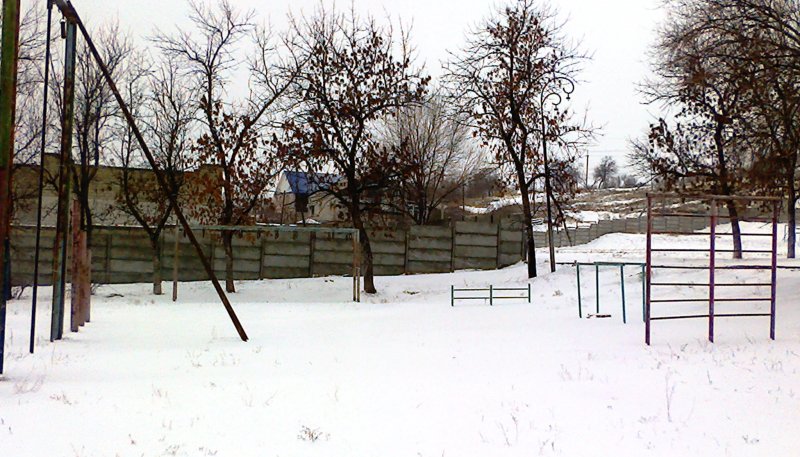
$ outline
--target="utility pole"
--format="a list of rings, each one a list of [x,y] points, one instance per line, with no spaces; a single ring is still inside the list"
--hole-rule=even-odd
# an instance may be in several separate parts
[[[585,178],[585,187],[588,191],[589,187],[588,183],[589,173],[589,154],[587,150],[586,155],[586,159]]]
[[[3,0],[2,36],[0,40],[0,46],[2,59],[0,63],[0,286],[3,290],[0,294],[0,375],[3,371],[6,312],[6,284],[10,284],[10,278],[5,277],[9,271],[10,257],[8,253],[11,210],[11,175],[14,153],[16,97],[16,92],[18,53],[19,20],[20,0]]]

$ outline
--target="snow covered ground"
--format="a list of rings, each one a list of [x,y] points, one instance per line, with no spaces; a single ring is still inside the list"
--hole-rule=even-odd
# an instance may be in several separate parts
[[[531,282],[534,302],[462,303],[450,308],[449,286],[527,286],[524,264],[498,271],[377,278],[380,293],[359,304],[349,302],[349,278],[241,282],[231,299],[251,339],[241,343],[208,283],[181,284],[179,302],[149,295],[147,285],[102,286],[95,297],[91,324],[54,345],[47,342],[48,306],[40,308],[36,355],[28,355],[29,298],[10,303],[5,376],[0,379],[0,456],[411,456],[796,456],[800,449],[800,271],[779,271],[777,342],[768,340],[768,318],[718,320],[716,345],[706,342],[706,320],[655,322],[652,347],[644,346],[640,309],[641,279],[636,268],[627,271],[628,325],[620,320],[618,270],[604,270],[601,276],[602,311],[612,313],[611,319],[578,319],[574,268],[564,266]],[[643,235],[608,235],[588,245],[560,250],[557,260],[643,260]],[[586,312],[594,309],[593,273],[582,276]],[[670,237],[659,241],[689,246],[702,241]],[[680,291],[685,296],[703,296],[700,289]],[[49,290],[43,290],[40,303],[49,303]],[[679,271],[668,279],[692,279]]]

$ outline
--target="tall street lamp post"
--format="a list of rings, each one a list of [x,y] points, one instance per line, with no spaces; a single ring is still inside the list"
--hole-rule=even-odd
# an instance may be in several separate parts
[[[553,238],[553,222],[551,204],[552,189],[550,182],[550,172],[547,148],[548,124],[545,113],[545,104],[550,98],[553,106],[556,107],[563,101],[561,93],[565,95],[566,100],[570,100],[570,95],[574,92],[575,86],[574,82],[568,77],[554,74],[552,79],[546,84],[540,100],[542,137],[542,145],[545,173],[545,186],[547,218],[547,230],[549,253],[549,260],[551,272],[555,272],[556,268]]]

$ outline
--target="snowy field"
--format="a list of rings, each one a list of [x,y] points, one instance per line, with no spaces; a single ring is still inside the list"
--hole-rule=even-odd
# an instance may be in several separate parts
[[[575,268],[564,266],[531,282],[534,302],[462,303],[450,308],[449,286],[527,286],[524,264],[500,271],[377,278],[378,293],[359,305],[348,301],[351,291],[349,278],[241,282],[231,299],[251,339],[241,343],[208,283],[181,284],[179,302],[149,294],[149,285],[102,286],[95,297],[91,324],[54,345],[47,342],[49,311],[40,308],[36,355],[28,355],[29,297],[10,303],[5,377],[0,378],[0,456],[360,456],[364,457],[643,456],[798,456],[800,449],[800,270],[779,271],[777,341],[770,342],[768,318],[717,320],[717,344],[706,342],[706,320],[654,322],[652,347],[645,346],[641,310],[641,279],[636,267],[627,271],[628,325],[621,321],[618,269],[601,274],[602,311],[613,315],[608,319],[578,319]],[[643,235],[608,235],[586,246],[562,249],[558,261],[643,260]],[[594,312],[594,273],[582,275],[585,311]],[[691,273],[666,274],[663,279],[702,280]],[[701,297],[704,290],[681,290],[682,297]],[[662,239],[686,247],[701,241]],[[764,310],[765,304],[748,304],[738,310]],[[49,290],[44,289],[40,303],[49,303]]]

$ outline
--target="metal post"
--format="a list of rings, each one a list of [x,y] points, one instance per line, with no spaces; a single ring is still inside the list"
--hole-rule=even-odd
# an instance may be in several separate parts
[[[489,298],[490,306],[493,306],[493,287],[491,284],[489,287]]]
[[[353,302],[357,301],[358,287],[357,283],[358,281],[358,274],[357,270],[359,265],[358,264],[357,256],[358,242],[354,233],[352,237],[352,247],[353,251],[352,264],[352,278],[353,282],[352,284],[352,288]]]
[[[627,323],[626,318],[626,300],[625,293],[624,270],[624,264],[620,264],[620,270],[621,288],[622,308],[623,324]]]
[[[645,307],[646,287],[646,283],[645,276],[646,278],[645,267],[646,267],[643,263],[641,266],[642,294],[642,319],[644,323],[645,321]]]
[[[595,262],[596,284],[595,282],[596,288],[596,313],[599,314],[600,312],[600,290],[599,269],[599,265]]]
[[[715,277],[716,238],[716,229],[718,214],[718,200],[711,200],[711,207],[710,240],[709,265],[709,311],[708,334],[708,338],[710,342],[714,343],[714,323]]]
[[[529,282],[527,286],[528,298],[528,303],[531,303],[531,285]]]
[[[577,289],[578,306],[579,318],[582,318],[582,302],[581,291],[580,272],[580,268],[581,264],[578,262],[576,262]]]
[[[547,149],[547,143],[546,139],[547,135],[547,128],[544,113],[544,103],[542,103],[541,123],[542,127],[542,144],[545,174],[545,187],[546,199],[547,221],[547,231],[549,250],[550,271],[555,273],[556,269],[553,236],[551,202],[551,195],[550,174]]]
[[[778,201],[773,203],[772,232],[772,245],[771,272],[770,319],[770,338],[775,341],[776,309],[776,293],[777,271],[777,249],[778,229],[779,205]]]
[[[179,266],[178,268],[179,260],[179,250],[180,230],[178,225],[175,226],[174,241],[173,271],[172,301],[176,303],[178,296],[178,278]]]
[[[71,157],[74,114],[74,95],[76,60],[77,27],[74,21],[67,18],[66,23],[66,33],[63,108],[61,123],[62,128],[58,180],[58,199],[57,220],[53,254],[53,288],[50,341],[61,339],[63,332],[63,321],[65,290],[66,252],[66,240],[69,222],[68,196],[71,183],[68,163]]]
[[[646,261],[644,282],[645,292],[645,341],[648,346],[651,342],[651,289],[652,267],[652,196],[647,194],[647,220],[646,243]]]
[[[78,199],[73,199],[71,211],[72,225],[72,248],[71,271],[71,286],[70,297],[71,301],[70,316],[70,332],[79,332],[81,314],[80,309],[80,301],[82,297],[81,289],[83,285],[81,276],[79,272],[81,260],[80,233],[80,224],[79,224],[81,209]]]
[[[35,340],[36,314],[38,296],[39,272],[39,265],[41,238],[42,207],[44,183],[45,151],[46,142],[48,102],[49,88],[49,77],[51,54],[51,36],[52,14],[53,4],[51,0],[47,1],[47,22],[45,48],[44,75],[44,82],[42,120],[41,140],[40,147],[40,163],[38,179],[37,212],[36,234],[34,256],[34,273],[31,309],[31,321],[29,343],[29,353],[34,354]]]
[[[451,307],[454,307],[454,287],[452,284],[450,289],[451,293]]]

